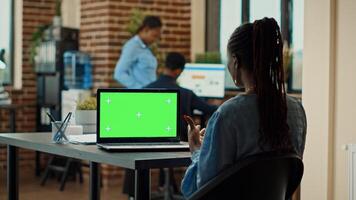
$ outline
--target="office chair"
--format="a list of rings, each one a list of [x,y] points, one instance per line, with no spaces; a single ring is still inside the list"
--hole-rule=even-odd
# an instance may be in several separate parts
[[[51,155],[51,157],[49,160],[43,176],[41,181],[41,185],[44,186],[48,178],[49,178],[50,172],[58,172],[61,174],[58,178],[59,181],[60,179],[60,191],[63,191],[65,187],[66,182],[69,175],[73,175],[75,179],[77,174],[79,175],[79,179],[80,183],[83,183],[83,180],[82,165],[80,160],[77,160],[60,156]]]
[[[252,200],[285,200],[290,199],[294,192],[301,182],[304,168],[303,163],[299,156],[294,153],[283,154],[269,152],[271,153],[264,153],[249,157],[223,171],[217,176],[204,185],[189,198],[189,200],[217,200],[221,199]]]
[[[174,172],[173,168],[163,168],[165,169],[160,169],[160,173],[164,172],[163,173],[164,175],[162,178],[160,175],[160,179],[163,178],[164,178],[163,183],[163,191],[161,192],[152,192],[151,195],[151,200],[184,200],[184,197],[180,194],[177,192],[178,188],[174,188],[178,186],[175,183],[174,174]]]

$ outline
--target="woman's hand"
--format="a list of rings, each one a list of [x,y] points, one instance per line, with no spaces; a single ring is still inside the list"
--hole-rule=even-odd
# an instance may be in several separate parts
[[[203,141],[205,132],[205,128],[201,130],[201,126],[199,125],[195,125],[194,120],[190,117],[185,115],[184,118],[185,120],[188,124],[188,141],[190,149],[190,150],[192,153],[197,150],[199,150]]]

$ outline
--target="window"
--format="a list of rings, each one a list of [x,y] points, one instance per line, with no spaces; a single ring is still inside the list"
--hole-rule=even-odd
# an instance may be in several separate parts
[[[221,0],[220,3],[220,41],[219,39],[220,46],[220,50],[222,61],[225,65],[225,66],[227,66],[227,44],[228,40],[235,29],[237,27],[241,24],[242,18],[242,1],[240,0]],[[227,67],[226,67],[225,80],[226,80],[225,85],[226,89],[231,89],[236,88],[228,71]]]
[[[3,60],[6,65],[6,67],[4,71],[3,72],[3,77],[0,78],[1,80],[4,84],[8,84],[12,83],[12,79],[13,75],[12,76],[13,62],[13,23],[13,0],[3,0],[1,1],[0,24],[1,28],[0,35],[0,51],[4,52],[3,56]]]
[[[258,19],[261,19],[267,16],[275,18],[279,25],[281,25],[281,0],[250,0],[250,12],[249,10],[250,16],[249,21],[252,22]]]
[[[271,17],[275,18],[281,28],[282,35],[288,42],[292,52],[292,59],[287,83],[289,92],[301,91],[302,75],[303,42],[303,16],[304,0],[224,0],[220,0],[220,36],[219,41],[221,54],[223,63],[227,64],[227,54],[226,50],[227,42],[234,29],[239,26],[242,22],[247,21],[253,22],[254,20],[263,18],[264,17]],[[235,87],[228,73],[227,76],[226,89],[236,88]]]
[[[301,90],[302,88],[302,72],[303,50],[303,43],[304,37],[303,39],[304,25],[304,1],[300,0],[296,1],[293,1],[293,15],[292,42],[291,46],[293,51],[293,56],[292,67],[290,70],[289,89],[292,90]]]

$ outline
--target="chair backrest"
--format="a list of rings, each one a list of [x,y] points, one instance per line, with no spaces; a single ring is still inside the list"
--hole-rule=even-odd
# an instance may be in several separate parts
[[[302,160],[299,156],[293,153],[282,154],[269,152],[249,157],[222,172],[203,186],[188,199],[191,200],[221,200],[225,199],[248,200],[285,200],[290,198],[299,185],[302,178],[304,169]]]

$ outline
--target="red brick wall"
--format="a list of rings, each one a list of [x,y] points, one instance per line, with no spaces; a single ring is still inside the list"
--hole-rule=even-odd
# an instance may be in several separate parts
[[[22,41],[23,48],[22,52],[23,56],[22,77],[22,89],[16,91],[9,87],[6,88],[12,96],[13,104],[20,105],[32,105],[17,110],[16,117],[16,128],[18,132],[22,132],[35,131],[36,127],[36,112],[35,108],[36,100],[36,76],[34,72],[34,67],[30,64],[29,57],[29,47],[32,33],[36,30],[37,26],[50,23],[55,13],[55,0],[23,0],[23,36]],[[20,154],[21,164],[33,165],[34,153],[31,151],[25,150],[21,150],[21,156]],[[9,131],[8,120],[8,112],[1,110],[0,115],[0,132]],[[4,165],[5,155],[5,151],[1,150],[0,157],[0,166]]]
[[[126,31],[126,27],[133,8],[138,8],[149,14],[160,16],[163,23],[163,28],[160,42],[159,43],[159,52],[166,53],[172,51],[176,51],[184,54],[189,60],[190,52],[190,12],[190,0],[104,0],[100,1],[90,0],[81,0],[81,15],[80,38],[80,49],[90,54],[92,58],[94,83],[94,90],[99,87],[113,87],[118,85],[113,79],[113,75],[116,63],[120,55],[121,49],[124,43],[130,38],[130,34]],[[109,165],[103,165],[102,168],[103,181],[104,185],[109,185],[123,179],[118,178],[122,175],[122,170]]]

